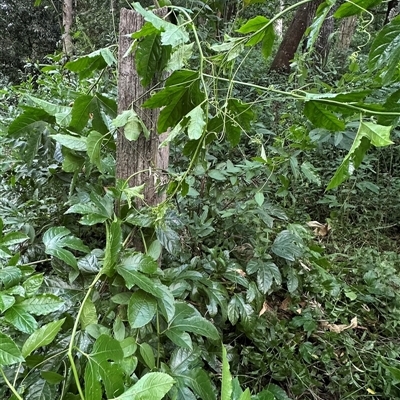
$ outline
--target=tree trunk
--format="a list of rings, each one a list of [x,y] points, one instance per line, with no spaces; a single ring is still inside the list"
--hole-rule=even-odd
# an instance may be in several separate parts
[[[388,3],[386,15],[384,23],[385,25],[391,21],[394,17],[398,15],[399,11],[399,0],[390,0]]]
[[[275,32],[278,38],[282,39],[283,35],[283,19],[281,18],[277,20],[274,27],[275,27]],[[279,12],[283,11],[284,7],[284,3],[283,0],[279,0]]]
[[[314,57],[314,61],[316,65],[323,66],[326,62],[329,54],[331,42],[330,41],[330,36],[334,31],[333,9],[331,9],[324,21],[322,25],[317,39],[315,45],[315,51],[316,57]],[[311,25],[319,5],[323,2],[321,1],[315,1],[312,3],[310,3],[309,15],[308,16],[307,26]]]
[[[345,51],[349,49],[353,36],[355,30],[357,25],[357,16],[356,15],[345,18],[343,18],[340,25],[338,38],[336,46],[339,51]]]
[[[118,101],[118,114],[126,110],[133,109],[142,120],[151,134],[147,140],[142,133],[136,141],[127,141],[122,129],[118,132],[117,141],[116,164],[116,179],[129,179],[128,186],[133,187],[145,184],[144,195],[144,203],[151,206],[156,205],[165,199],[165,195],[159,195],[158,190],[159,185],[164,183],[163,178],[163,172],[168,168],[169,150],[168,146],[159,148],[160,143],[166,139],[167,133],[158,135],[156,127],[159,114],[159,110],[153,109],[142,109],[142,105],[150,96],[150,90],[141,86],[139,77],[136,71],[133,54],[124,57],[132,42],[129,34],[140,30],[144,23],[143,17],[133,10],[121,9],[119,34]],[[165,16],[168,8],[163,8],[154,12],[159,16]],[[153,82],[149,87],[153,86],[159,82]],[[143,204],[136,204],[140,207]]]
[[[287,30],[276,55],[269,70],[279,72],[288,73],[290,70],[290,63],[294,56],[306,30],[309,18],[313,18],[317,6],[322,3],[323,0],[314,0],[313,2],[307,3],[302,5],[298,8],[290,25]]]
[[[64,53],[68,57],[72,55],[74,50],[74,47],[71,34],[71,30],[73,23],[73,0],[63,0],[63,24],[64,32],[62,36],[63,48]]]

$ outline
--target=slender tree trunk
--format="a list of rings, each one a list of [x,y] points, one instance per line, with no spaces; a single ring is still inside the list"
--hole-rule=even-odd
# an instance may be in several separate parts
[[[336,48],[341,51],[344,51],[349,49],[353,36],[355,30],[357,26],[357,16],[350,16],[350,17],[342,19],[339,29],[338,39],[337,41]]]
[[[278,37],[281,38],[283,37],[283,19],[281,18],[277,20],[275,24],[275,32]],[[279,12],[283,11],[284,7],[284,5],[283,0],[279,0]]]
[[[144,109],[140,106],[150,97],[150,90],[141,86],[139,77],[136,71],[133,54],[124,57],[132,42],[129,34],[140,30],[144,23],[143,17],[135,11],[122,9],[120,16],[119,38],[118,97],[118,112],[121,113],[126,110],[133,109],[142,120],[150,132],[150,136],[147,140],[142,133],[136,141],[128,141],[124,135],[122,128],[119,132],[117,139],[116,170],[116,178],[125,180],[129,178],[129,186],[133,187],[145,184],[144,195],[144,202],[150,206],[156,205],[166,197],[158,193],[158,186],[163,183],[163,171],[168,168],[169,151],[168,147],[159,148],[160,143],[164,141],[167,134],[158,135],[156,129],[157,122],[160,110]],[[164,16],[168,13],[166,7],[156,11],[157,16]],[[150,87],[157,83],[153,82]]]
[[[73,23],[73,0],[63,0],[63,24],[64,32],[62,36],[63,46],[63,50],[66,56],[68,57],[72,55],[74,50],[74,47],[71,34],[71,30]]]
[[[269,70],[279,72],[288,73],[290,70],[290,63],[294,56],[306,30],[308,21],[310,17],[313,18],[317,6],[322,3],[323,0],[315,0],[312,2],[304,4],[297,8],[297,10],[291,23],[287,30],[276,55]]]

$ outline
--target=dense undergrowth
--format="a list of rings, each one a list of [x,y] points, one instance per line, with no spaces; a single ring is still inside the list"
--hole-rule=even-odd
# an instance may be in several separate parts
[[[270,399],[400,399],[400,345],[398,334],[400,301],[399,208],[399,137],[395,128],[391,133],[392,146],[370,149],[359,169],[334,190],[325,191],[351,146],[361,123],[347,116],[344,130],[335,133],[307,119],[297,101],[274,93],[254,107],[256,117],[242,135],[236,147],[235,128],[203,146],[181,134],[172,141],[169,174],[168,200],[157,207],[135,209],[135,200],[142,197],[141,188],[128,188],[124,182],[115,181],[116,96],[113,54],[106,48],[64,68],[55,56],[47,66],[40,66],[34,82],[29,80],[19,86],[5,86],[1,92],[1,146],[0,327],[0,397],[6,399],[162,399]],[[310,75],[308,83],[316,92],[323,87],[322,78],[337,79],[337,70],[322,76]],[[254,90],[235,88],[235,96],[251,104],[260,95]],[[298,89],[295,80],[289,84],[279,76],[273,89],[287,94]],[[350,88],[339,82],[338,91],[355,90],[366,74],[354,73]],[[84,72],[85,80],[78,77],[90,60],[96,60],[105,70]],[[250,58],[241,63],[254,77],[259,66]],[[137,252],[130,244],[139,237],[144,239],[145,252]],[[387,94],[377,89],[368,99],[387,100]],[[233,118],[249,112],[243,108]],[[116,202],[122,211],[115,215]],[[390,93],[398,93],[394,83]],[[359,68],[367,70],[361,59]]]

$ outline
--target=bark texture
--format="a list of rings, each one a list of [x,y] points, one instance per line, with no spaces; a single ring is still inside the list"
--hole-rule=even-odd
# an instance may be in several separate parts
[[[399,14],[399,0],[390,0],[388,3],[387,10],[384,23],[385,25],[388,23],[395,17]]]
[[[308,21],[313,18],[315,11],[319,4],[321,4],[323,0],[316,0],[312,2],[304,4],[297,8],[296,12],[291,22],[280,45],[276,55],[271,65],[270,70],[279,72],[288,73],[290,70],[290,63],[294,56],[306,30]]]
[[[349,49],[355,30],[357,26],[357,16],[355,15],[347,18],[343,18],[340,25],[338,38],[336,46],[338,50],[344,51]]]
[[[74,47],[71,34],[71,30],[73,23],[73,0],[63,0],[63,24],[64,32],[62,36],[63,48],[64,53],[68,57],[72,55],[74,51]]]
[[[142,120],[150,132],[150,138],[146,139],[142,133],[136,141],[128,141],[125,137],[122,129],[118,132],[116,162],[116,178],[125,180],[129,178],[129,187],[145,184],[144,196],[146,205],[155,205],[164,200],[165,196],[158,193],[158,186],[163,183],[163,172],[168,168],[169,148],[165,147],[159,148],[160,143],[165,140],[167,133],[161,135],[157,134],[156,126],[160,110],[145,109],[141,107],[145,100],[149,98],[151,89],[157,82],[152,83],[151,88],[143,88],[136,70],[133,55],[124,56],[132,43],[132,39],[128,35],[141,29],[144,23],[142,16],[133,10],[122,9],[120,16],[119,36],[118,99],[118,114],[126,110],[133,109]],[[156,11],[157,15],[161,17],[167,15],[167,9],[163,8]]]

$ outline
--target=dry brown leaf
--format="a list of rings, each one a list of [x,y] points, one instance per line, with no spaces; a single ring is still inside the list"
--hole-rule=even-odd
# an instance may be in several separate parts
[[[266,312],[271,312],[269,313],[273,312],[273,308],[270,306],[269,305],[266,301],[264,301],[263,306],[259,313],[259,316],[261,316]]]
[[[320,222],[316,221],[310,221],[306,223],[308,224],[307,225],[312,228],[316,228],[313,231],[316,236],[323,237],[327,236],[331,229],[330,225],[328,223],[322,224]]]
[[[328,330],[335,333],[340,333],[348,329],[353,329],[357,328],[358,324],[357,317],[354,317],[351,321],[350,325],[340,324],[331,324],[326,321],[321,321],[320,324],[321,328]]]
[[[286,297],[282,302],[279,307],[279,309],[284,311],[288,310],[289,307],[291,303],[291,299],[290,297]]]

